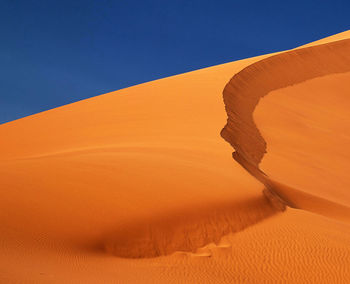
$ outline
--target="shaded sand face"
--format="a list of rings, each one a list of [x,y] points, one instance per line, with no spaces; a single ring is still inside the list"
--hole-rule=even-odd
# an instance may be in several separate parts
[[[283,111],[271,112],[269,98],[288,97],[288,108],[302,98],[284,92],[281,87],[268,94],[256,109],[235,100],[233,106],[240,106],[232,112],[225,95],[226,111],[240,119],[252,119],[249,123],[233,123],[233,144],[237,153],[235,157],[241,164],[236,163],[231,156],[232,148],[220,137],[219,133],[227,118],[222,99],[222,90],[231,77],[273,55],[265,55],[192,72],[128,88],[41,113],[0,126],[0,268],[0,283],[213,283],[280,281],[301,282],[312,281],[317,283],[350,282],[350,225],[346,218],[346,202],[338,203],[338,199],[327,189],[295,187],[292,182],[305,182],[304,178],[286,180],[284,175],[291,168],[297,168],[300,157],[294,153],[307,152],[313,157],[321,150],[301,147],[298,151],[290,153],[290,164],[279,167],[281,152],[289,151],[291,144],[282,144],[270,132],[304,137],[294,125],[305,121],[283,121]],[[323,116],[310,112],[307,121],[312,120],[320,140],[325,139],[316,129],[326,121],[333,125],[332,131],[340,131],[331,120],[319,121]],[[343,44],[334,43],[309,56],[322,59],[329,50],[337,57],[341,52],[335,52],[334,47],[344,48]],[[333,85],[343,84],[347,73],[339,72],[331,80]],[[304,64],[301,48],[292,59],[291,66]],[[336,40],[349,38],[349,32],[319,42],[328,44]],[[254,71],[248,81],[241,81],[239,86],[252,86],[258,75]],[[258,140],[252,147],[245,139],[257,134]],[[268,65],[256,68],[274,76]],[[251,98],[262,89],[257,87],[244,97]],[[285,209],[283,202],[305,210]],[[320,108],[328,102],[326,93],[320,101]],[[303,171],[312,171],[312,162],[304,165]],[[345,187],[337,193],[340,199],[346,194]],[[314,83],[313,89],[319,84],[326,90],[324,81]],[[337,92],[338,99],[346,97],[345,93]],[[346,106],[341,104],[345,109],[337,114],[346,116]],[[289,127],[291,132],[283,132],[280,127]],[[283,106],[284,99],[273,101]],[[307,88],[299,87],[304,96]],[[337,175],[342,164],[337,162]],[[308,78],[310,71],[302,68]],[[262,192],[266,186],[273,190]],[[289,138],[278,136],[285,142]],[[282,85],[289,85],[281,78]],[[281,124],[274,124],[277,118]]]

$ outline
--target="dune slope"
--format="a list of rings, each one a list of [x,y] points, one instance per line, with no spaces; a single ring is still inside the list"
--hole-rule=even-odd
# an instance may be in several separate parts
[[[306,202],[284,187],[272,181],[277,179],[281,183],[286,183],[311,193],[323,196],[341,203],[350,201],[349,186],[346,169],[350,161],[347,151],[348,139],[346,132],[349,124],[347,109],[349,87],[350,55],[350,39],[345,39],[337,41],[290,51],[275,55],[250,65],[234,76],[224,89],[224,98],[229,119],[221,134],[235,149],[233,157],[250,172],[291,206],[310,210],[319,213],[323,210],[326,215],[337,210],[337,206],[331,203],[318,207]],[[350,209],[343,206],[339,217],[350,221]],[[258,167],[267,151],[269,166],[264,158],[263,166]],[[312,194],[306,197],[319,203]],[[259,101],[266,96],[262,103]],[[254,112],[258,105],[258,111]]]
[[[295,106],[306,107],[310,96],[303,105],[300,101],[308,89],[326,85],[315,80],[332,76],[330,84],[343,86],[348,66],[348,32],[300,49],[233,62],[143,84],[78,102],[1,125],[0,156],[0,281],[4,283],[217,283],[278,281],[327,283],[334,282],[350,282],[350,225],[346,217],[348,204],[337,199],[348,195],[344,189],[335,194],[324,189],[309,188],[302,177],[286,179],[288,171],[298,169],[300,156],[293,151],[281,167],[281,151],[289,151],[288,135],[296,135],[292,126],[302,121],[283,120],[283,97],[287,97],[289,109]],[[229,119],[228,125],[221,134],[235,147],[237,163],[231,157],[232,148],[219,135],[227,117],[221,91],[231,78],[223,94]],[[298,153],[310,153],[311,158],[320,153],[302,145]],[[293,83],[301,97],[285,92]],[[345,110],[334,102],[334,110],[339,110],[339,116],[345,116]],[[312,171],[312,164],[306,164],[299,171]],[[306,210],[286,208],[285,204]],[[259,104],[256,95],[265,97]],[[281,141],[275,139],[274,133],[279,133]],[[325,139],[322,133],[317,133],[319,140]],[[275,102],[281,105],[282,112],[276,108]],[[311,87],[298,86],[312,82]],[[266,186],[271,190],[261,194]],[[292,132],[283,132],[286,126]],[[267,85],[259,86],[262,79]],[[340,91],[339,98],[346,100]],[[273,124],[277,118],[281,124]],[[269,102],[270,97],[277,100]]]

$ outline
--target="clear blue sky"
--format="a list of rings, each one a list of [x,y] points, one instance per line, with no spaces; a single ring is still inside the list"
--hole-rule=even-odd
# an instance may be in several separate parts
[[[229,1],[183,0],[124,0],[114,1],[100,0],[96,1],[80,0],[59,1],[47,0],[0,0],[0,123],[9,121],[58,106],[144,82],[193,70],[275,51],[287,49],[337,33],[350,29],[350,1],[325,0],[305,1],[233,0]]]

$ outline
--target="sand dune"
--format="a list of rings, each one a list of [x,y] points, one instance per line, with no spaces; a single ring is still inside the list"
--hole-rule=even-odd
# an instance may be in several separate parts
[[[293,50],[224,64],[139,85],[68,105],[4,124],[0,126],[0,252],[0,279],[2,283],[226,283],[240,282],[257,283],[274,281],[327,283],[350,282],[350,194],[346,168],[350,160],[347,147],[349,122],[347,112],[350,64],[350,32],[345,32]],[[230,144],[220,137],[220,132],[227,119],[227,125],[221,133]],[[232,144],[236,161],[231,158]]]
[[[350,40],[345,39],[333,42],[295,50],[275,55],[250,65],[235,75],[226,86],[224,90],[224,99],[228,116],[228,122],[221,134],[235,149],[233,157],[264,184],[278,194],[280,190],[270,181],[270,177],[277,178],[280,182],[294,185],[299,188],[319,194],[328,190],[328,197],[332,200],[342,194],[338,200],[341,204],[350,198],[348,191],[350,181],[347,177],[347,167],[349,163],[347,147],[349,140],[347,130],[349,123],[346,104],[350,102],[346,95],[350,89],[349,81],[350,61]],[[269,166],[258,167],[266,152],[268,157],[274,154]],[[295,84],[303,84],[308,86],[304,88],[295,86],[289,88],[289,97],[285,96],[286,91],[282,89]],[[255,116],[254,122],[253,114],[260,100],[267,95]],[[304,207],[295,200],[290,206],[300,208]],[[266,143],[265,137],[273,136],[275,141]],[[310,87],[312,80],[316,80],[313,91]],[[331,82],[330,76],[338,78],[337,82]],[[333,212],[324,207],[324,214]],[[350,210],[344,212],[350,220]],[[283,176],[279,177],[279,172],[283,172]],[[260,127],[264,133],[260,135]],[[265,151],[268,143],[269,150]],[[302,181],[298,176],[303,175]],[[323,168],[321,168],[321,159],[323,163]],[[327,93],[324,89],[328,86]]]
[[[228,123],[222,131],[222,135],[236,150],[234,155],[240,163],[258,167],[266,151],[266,143],[253,119],[253,113],[260,99],[267,95],[273,91],[308,80],[330,74],[339,73],[344,73],[350,70],[350,40],[345,39],[340,41],[295,50],[275,55],[250,65],[235,75],[226,86],[224,90],[224,99],[228,116]]]

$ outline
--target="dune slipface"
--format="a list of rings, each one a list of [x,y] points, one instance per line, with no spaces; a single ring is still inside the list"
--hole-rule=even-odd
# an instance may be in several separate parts
[[[143,84],[85,100],[4,124],[0,126],[0,233],[0,279],[2,283],[223,283],[243,282],[254,283],[279,281],[329,283],[350,281],[350,232],[348,179],[346,175],[349,118],[347,113],[349,72],[349,31],[297,49],[224,64]],[[219,134],[228,116],[227,124],[221,134],[235,148],[234,161],[231,156],[232,148]]]
[[[332,201],[339,195],[338,201],[342,203],[349,199],[350,194],[348,190],[350,180],[345,169],[350,165],[349,153],[347,153],[349,120],[346,104],[350,102],[347,96],[350,89],[349,84],[350,58],[350,39],[345,39],[324,44],[299,49],[275,55],[250,65],[235,75],[226,86],[224,90],[224,99],[228,116],[228,122],[221,134],[235,149],[233,156],[237,161],[275,193],[291,206],[308,209],[320,213],[324,206],[324,214],[333,214],[338,208],[334,203],[322,201],[323,206],[318,206],[312,203],[321,203],[314,199],[312,195],[306,195],[315,202],[303,202],[298,190],[293,194],[290,189],[286,190],[284,186],[271,181],[270,177],[291,184],[307,191],[314,189],[313,193],[318,195],[328,191],[327,197]],[[274,155],[279,155],[277,163],[270,158],[269,171],[262,171],[259,165],[266,152],[267,144],[263,136],[275,136],[274,144],[268,144]],[[312,84],[309,80],[317,80],[314,89],[308,88],[289,87],[289,97],[283,96],[285,91],[276,91],[296,84],[308,86]],[[263,103],[264,108],[255,116],[257,123],[253,118],[253,114],[260,100],[265,96],[273,93],[272,98],[266,99]],[[350,209],[343,206],[338,218],[350,220]],[[265,135],[261,135],[258,124],[265,130]],[[283,171],[283,178],[279,176],[279,171]],[[275,126],[272,130],[270,125],[277,125],[281,128]],[[284,169],[292,166],[295,168],[288,170]],[[304,170],[296,172],[296,167]],[[281,125],[281,118],[286,125]],[[294,156],[286,159],[285,155]],[[291,97],[296,98],[291,103]],[[303,181],[298,177],[303,175]],[[275,95],[281,94],[280,99]],[[313,178],[309,179],[312,172]],[[315,162],[318,166],[315,170]],[[319,164],[322,159],[323,165]]]

